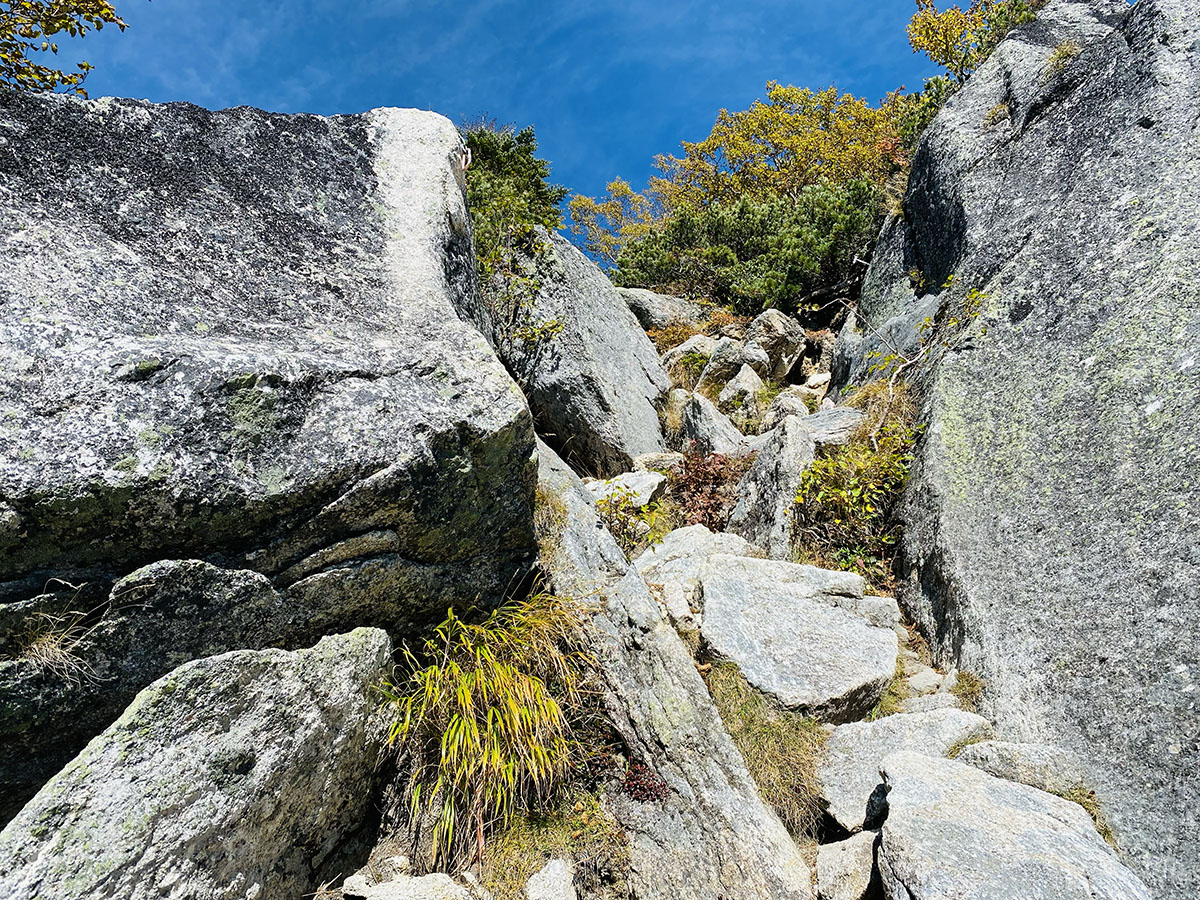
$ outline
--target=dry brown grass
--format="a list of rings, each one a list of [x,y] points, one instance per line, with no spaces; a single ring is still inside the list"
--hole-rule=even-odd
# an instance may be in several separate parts
[[[85,612],[71,610],[61,613],[40,612],[32,615],[25,623],[25,629],[16,642],[20,649],[14,657],[32,663],[47,677],[53,677],[65,683],[75,686],[98,681],[99,677],[94,668],[81,655],[84,644],[100,622],[95,621],[97,610]]]
[[[799,839],[815,837],[822,815],[817,767],[826,739],[826,732],[817,721],[779,707],[749,685],[735,664],[718,662],[709,671],[706,679],[715,704],[735,744],[739,748],[764,800],[770,804],[793,835]]]
[[[519,816],[504,830],[493,837],[484,852],[481,881],[497,900],[523,900],[525,884],[529,878],[553,858],[569,858],[574,865],[576,887],[582,895],[606,897],[606,888],[615,887],[625,880],[629,865],[628,841],[623,831],[596,795],[581,794],[545,816]]]

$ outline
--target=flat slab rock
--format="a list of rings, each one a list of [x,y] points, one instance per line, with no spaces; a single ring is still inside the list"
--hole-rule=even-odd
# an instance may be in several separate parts
[[[360,628],[350,634],[325,638],[309,651],[238,651],[187,663],[141,692],[121,717],[40,790],[0,834],[0,894],[8,900],[148,900],[161,898],[164,884],[177,896],[210,900],[232,896],[299,897],[313,891],[323,878],[334,877],[347,860],[340,858],[372,815],[372,797],[384,736],[374,718],[379,698],[374,690],[391,665],[391,644],[384,631]]]
[[[1042,744],[1001,741],[985,741],[963,748],[956,758],[961,762],[979,769],[995,777],[1017,782],[1045,791],[1060,794],[1082,787],[1085,783],[1081,761],[1072,754],[1060,748]]]
[[[547,445],[538,439],[538,494],[535,507],[535,524],[538,530],[539,563],[549,575],[550,587],[560,595],[595,600],[603,588],[622,577],[629,567],[626,556],[599,518],[591,494],[577,474]]]
[[[889,900],[1150,900],[1151,895],[1142,882],[1123,865],[1095,829],[1090,817],[1079,805],[1027,786],[997,779],[961,762],[906,752],[889,755],[880,767],[888,790],[888,817],[883,826],[877,864]]]
[[[832,722],[854,721],[867,713],[875,705],[895,674],[898,644],[893,628],[874,625],[856,611],[863,595],[864,583],[860,576],[770,560],[718,555],[707,557],[698,576],[704,597],[701,633],[714,653],[737,664],[750,684],[777,699],[783,706]]]
[[[726,533],[715,533],[702,525],[693,525],[672,531],[657,544],[648,548],[632,562],[647,583],[661,589],[663,601],[672,620],[678,625],[682,624],[694,626],[702,613],[703,595],[699,588],[700,569],[708,558],[715,555],[753,556],[758,554],[757,549],[739,536]]]
[[[848,831],[857,832],[878,822],[887,813],[887,803],[879,768],[885,758],[896,752],[911,751],[935,755],[943,755],[958,743],[990,737],[991,725],[987,720],[975,714],[955,709],[939,709],[921,713],[901,713],[884,717],[872,722],[857,722],[839,726],[829,735],[818,773],[822,797],[829,815]]]

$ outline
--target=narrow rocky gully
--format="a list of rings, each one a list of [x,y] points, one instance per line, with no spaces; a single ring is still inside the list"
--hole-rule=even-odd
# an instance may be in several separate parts
[[[402,108],[333,117],[0,92],[0,897],[6,900],[278,900],[1191,900],[1200,895],[1200,729],[1193,678],[1200,671],[1197,437],[1200,418],[1200,4],[1195,0],[1053,0],[1003,41],[928,125],[854,292],[810,297],[802,310],[737,315],[724,305],[614,283],[594,259],[551,228],[525,233],[508,270],[488,260],[470,184],[485,157],[442,115]]]

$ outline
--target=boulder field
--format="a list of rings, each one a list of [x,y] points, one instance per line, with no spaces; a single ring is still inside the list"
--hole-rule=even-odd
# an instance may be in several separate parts
[[[487,900],[480,867],[431,874],[413,862],[421,831],[394,820],[396,771],[380,685],[450,605],[477,615],[519,592],[547,589],[583,600],[593,692],[612,763],[588,811],[613,822],[623,854],[599,888],[572,835],[518,878],[528,900],[1016,900],[1192,900],[1200,891],[1195,673],[1200,671],[1197,426],[1200,416],[1200,155],[1200,4],[1195,0],[1056,0],[1002,43],[924,134],[900,214],[885,224],[858,307],[836,341],[775,309],[730,325],[691,300],[612,286],[599,267],[559,235],[543,234],[533,314],[557,326],[535,355],[504,341],[480,288],[465,190],[467,158],[456,128],[435,113],[389,109],[333,118],[0,93],[0,823],[0,895],[16,899]],[[817,458],[867,434],[846,385],[867,383],[878,349],[909,361],[921,423],[903,508],[895,599],[854,573],[802,565],[791,519],[799,482]],[[812,735],[810,830],[796,828],[758,775],[778,748],[769,735],[802,722]],[[697,517],[651,529],[696,464],[732,471]],[[757,745],[730,715],[713,678],[731,671],[764,712]],[[610,523],[614,505],[645,517],[637,546]],[[680,345],[658,353],[645,330],[679,332]]]

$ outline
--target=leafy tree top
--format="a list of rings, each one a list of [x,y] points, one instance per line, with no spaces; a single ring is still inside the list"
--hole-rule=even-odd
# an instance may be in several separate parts
[[[30,55],[39,52],[58,53],[59,47],[55,38],[59,35],[78,37],[109,24],[124,30],[127,26],[107,0],[4,0],[0,5],[0,83],[21,91],[42,93],[63,90],[87,97],[83,82],[93,67],[85,61],[76,64],[77,72],[70,72],[35,62]]]

